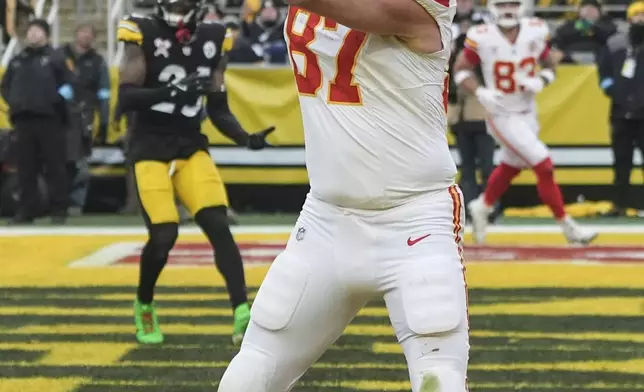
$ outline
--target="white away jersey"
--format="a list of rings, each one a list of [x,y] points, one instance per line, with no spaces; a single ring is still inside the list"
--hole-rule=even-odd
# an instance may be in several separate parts
[[[536,18],[523,18],[520,23],[520,28],[515,44],[509,41],[496,24],[484,24],[471,27],[467,34],[465,43],[466,49],[476,53],[481,64],[486,87],[498,90],[504,93],[502,100],[503,107],[509,112],[523,112],[535,110],[535,95],[531,93],[522,91],[517,82],[521,77],[535,76],[538,66],[539,59],[546,55],[548,51],[549,30],[547,25],[543,20]]]
[[[455,0],[417,0],[435,18],[440,28],[444,49],[432,55],[415,53],[395,37],[365,34],[294,6],[290,6],[285,31],[298,90],[305,136],[306,160],[312,195],[320,199],[341,207],[364,209],[384,209],[399,205],[425,192],[448,188],[453,182],[457,171],[448,147],[446,135],[446,119],[447,73],[451,35],[450,25],[455,11]]]

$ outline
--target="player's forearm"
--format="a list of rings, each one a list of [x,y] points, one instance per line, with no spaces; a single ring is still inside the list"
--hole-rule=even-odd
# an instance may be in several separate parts
[[[557,63],[555,55],[551,52],[549,52],[548,55],[543,58],[541,62],[541,66],[542,68],[538,76],[543,80],[545,87],[553,83],[556,77],[556,71]]]
[[[481,63],[477,53],[467,47],[458,54],[458,55],[453,66],[453,79],[455,84],[466,91],[468,93],[474,94],[476,91],[481,86],[475,73],[476,66]]]
[[[414,1],[412,0],[371,0],[367,1],[363,0],[286,0],[289,4],[298,6],[302,8],[333,20],[343,25],[359,31],[381,35],[397,35],[404,36],[409,34],[410,30],[412,17],[404,14],[404,9],[395,2]],[[424,12],[420,6],[414,5],[416,12]]]
[[[471,70],[465,69],[455,69],[454,76],[454,83],[465,91],[470,94],[474,94],[479,87],[481,86],[477,79],[475,75]]]
[[[232,112],[230,111],[227,100],[226,92],[214,92],[209,95],[206,110],[211,121],[220,132],[227,137],[232,140],[238,145],[243,146],[247,146],[249,142],[249,135],[243,128]]]
[[[169,87],[153,88],[147,88],[129,84],[121,84],[119,87],[119,104],[122,111],[125,112],[139,110],[144,110],[171,97],[171,90]]]

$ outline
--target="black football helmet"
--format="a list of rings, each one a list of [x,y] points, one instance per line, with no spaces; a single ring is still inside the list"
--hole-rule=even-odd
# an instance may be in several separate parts
[[[157,10],[158,16],[164,20],[169,25],[173,27],[177,27],[193,25],[198,21],[200,11],[203,7],[203,0],[157,0]]]

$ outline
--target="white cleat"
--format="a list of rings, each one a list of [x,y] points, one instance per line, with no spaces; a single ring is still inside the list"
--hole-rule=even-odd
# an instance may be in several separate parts
[[[488,223],[488,218],[493,211],[493,207],[485,205],[483,198],[483,194],[476,199],[472,201],[468,204],[468,208],[472,222],[474,239],[475,243],[480,244],[485,243],[486,230]]]
[[[568,243],[578,245],[588,245],[598,236],[598,232],[591,230],[585,229],[570,217],[566,216],[563,220],[559,222],[563,233],[568,242]]]

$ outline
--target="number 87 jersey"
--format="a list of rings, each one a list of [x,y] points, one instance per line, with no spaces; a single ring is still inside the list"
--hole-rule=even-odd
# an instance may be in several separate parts
[[[547,24],[543,20],[536,18],[524,18],[520,20],[519,29],[515,42],[511,42],[497,25],[492,23],[484,24],[471,27],[466,35],[464,54],[470,63],[474,65],[481,65],[485,86],[503,93],[501,100],[502,106],[508,113],[520,113],[536,111],[535,95],[522,89],[520,85],[521,78],[532,77],[536,75],[539,60],[545,59],[549,51],[549,32]]]
[[[284,29],[299,96],[306,144],[306,161],[312,194],[318,198],[341,207],[367,209],[392,207],[424,192],[447,188],[453,181],[456,171],[446,140],[446,92],[448,60],[450,56],[451,23],[455,10],[455,1],[443,0],[418,0],[435,19],[440,29],[443,49],[433,54],[415,53],[396,37],[366,34],[295,6],[290,7]]]

